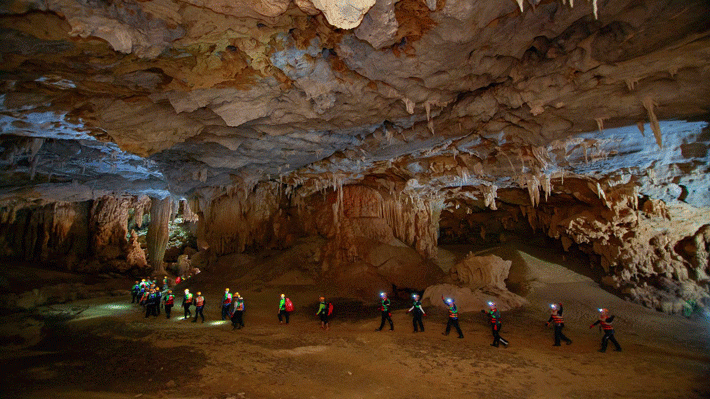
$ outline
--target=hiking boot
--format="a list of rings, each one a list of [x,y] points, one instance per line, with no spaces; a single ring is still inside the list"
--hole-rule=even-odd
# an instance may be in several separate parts
[[[463,339],[465,337],[463,335],[459,335],[458,337],[459,339]]]
[[[572,344],[572,340],[568,340],[567,342],[566,340],[566,345],[568,345]]]

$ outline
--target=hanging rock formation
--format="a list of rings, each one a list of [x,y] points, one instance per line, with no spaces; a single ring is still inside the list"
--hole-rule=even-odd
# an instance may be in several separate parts
[[[419,289],[438,281],[432,266],[441,243],[495,244],[512,234],[544,236],[563,250],[584,252],[604,276],[598,279],[631,300],[672,313],[685,301],[696,300],[704,307],[710,292],[700,226],[710,224],[710,131],[709,126],[710,4],[705,0],[510,1],[430,0],[256,0],[54,1],[11,0],[0,3],[0,254],[6,259],[38,261],[81,270],[141,270],[142,223],[148,197],[183,200],[182,213],[196,228],[194,264],[209,265],[216,256],[265,248],[286,248],[307,237],[325,241],[318,260],[320,275],[344,282],[361,277],[363,291],[391,284]],[[161,271],[165,230],[152,227],[149,261]],[[170,249],[167,262],[174,263],[183,251]]]

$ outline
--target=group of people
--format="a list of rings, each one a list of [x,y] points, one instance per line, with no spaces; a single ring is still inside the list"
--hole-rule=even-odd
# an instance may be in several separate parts
[[[459,339],[465,338],[458,322],[459,314],[458,309],[454,299],[442,296],[441,298],[448,311],[448,319],[446,328],[442,335],[448,336],[452,327],[456,329]],[[507,347],[508,341],[502,338],[499,333],[502,325],[499,312],[494,302],[488,302],[489,307],[489,311],[481,310],[486,313],[492,326],[493,338],[492,346],[498,347],[501,343]],[[422,317],[427,314],[423,309],[419,294],[412,294],[413,303],[407,312],[412,314],[413,333],[424,332],[424,327]],[[382,292],[380,296],[381,303],[380,307],[381,313],[381,325],[375,330],[380,332],[388,321],[391,331],[395,330],[390,311],[391,302],[386,293]]]
[[[608,309],[599,308],[599,319],[592,324],[589,329],[599,324],[604,333],[599,351],[605,353],[609,340],[614,344],[616,352],[622,350],[615,338],[612,324],[615,316],[609,314]],[[550,304],[551,314],[545,325],[553,324],[554,330],[554,346],[561,346],[561,341],[565,341],[568,346],[572,341],[562,333],[564,327],[563,308],[562,303]],[[491,346],[498,347],[501,343],[505,348],[509,344],[507,340],[500,336],[502,325],[500,313],[495,302],[489,301],[488,305],[489,309],[480,311],[487,315],[491,328],[493,339]],[[442,335],[448,336],[452,328],[455,328],[460,339],[464,337],[458,321],[459,313],[454,298],[441,297],[448,312],[448,319],[446,328]],[[412,314],[413,333],[424,332],[422,317],[426,314],[422,306],[419,295],[415,293],[412,297],[412,305],[407,312]],[[383,291],[380,295],[381,324],[375,331],[381,331],[387,322],[390,327],[390,331],[394,331],[394,324],[391,318],[391,301]]]
[[[156,282],[148,279],[137,281],[132,290],[132,303],[136,302],[145,307],[145,317],[160,315],[161,302],[165,309],[166,317],[170,318],[175,298],[165,276],[162,290],[157,287]],[[226,287],[221,304],[221,320],[230,319],[234,330],[244,328],[244,298],[237,292],[233,294]],[[599,352],[605,352],[609,341],[613,343],[617,352],[622,350],[615,338],[612,324],[615,317],[602,307],[599,311],[599,319],[590,325],[590,329],[597,325],[604,331]],[[184,311],[183,321],[192,318],[191,306],[195,307],[194,323],[200,318],[204,324],[204,314],[205,298],[199,290],[194,296],[189,289],[185,289],[182,304]],[[554,326],[554,346],[561,346],[562,340],[568,345],[573,342],[563,334],[564,323],[562,303],[550,304],[551,314],[546,324]],[[493,339],[491,346],[498,347],[501,343],[505,348],[510,343],[500,335],[502,325],[500,313],[494,301],[488,303],[488,309],[480,311],[487,315],[491,328]],[[454,298],[441,298],[448,311],[447,325],[443,335],[448,336],[453,327],[458,334],[458,338],[464,338],[459,322],[459,312]],[[412,297],[412,305],[406,312],[412,314],[413,333],[424,332],[424,326],[422,318],[425,314],[419,295],[415,293]],[[391,331],[395,330],[391,315],[391,302],[386,293],[382,291],[380,298],[381,324],[375,331],[381,331],[388,322]],[[280,324],[289,324],[290,314],[294,309],[293,303],[282,293],[279,300],[277,315]],[[321,296],[316,316],[320,317],[321,329],[330,330],[329,318],[334,307]]]

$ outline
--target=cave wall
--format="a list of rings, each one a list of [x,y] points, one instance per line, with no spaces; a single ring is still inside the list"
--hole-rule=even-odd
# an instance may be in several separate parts
[[[52,263],[62,267],[71,268],[90,253],[89,236],[89,218],[91,207],[91,201],[70,203],[59,202],[31,207],[6,207],[0,208],[0,256],[23,261]]]
[[[505,235],[509,233],[530,237],[539,234],[558,240],[565,251],[576,248],[589,256],[591,266],[601,267],[605,274],[601,282],[632,300],[646,306],[670,313],[681,312],[685,301],[707,302],[710,298],[709,271],[707,252],[707,233],[710,229],[705,211],[679,202],[668,204],[662,201],[642,197],[632,188],[620,186],[606,192],[600,191],[598,187],[585,181],[567,181],[568,193],[553,195],[533,207],[531,201],[524,202],[525,193],[500,193],[496,211],[482,211],[480,207],[475,211],[465,206],[444,211],[442,225],[448,242],[491,243],[505,239]]]
[[[128,232],[129,219],[138,218],[134,223],[140,225],[143,213],[150,205],[150,201],[147,197],[125,196],[104,196],[92,201],[73,202],[57,202],[46,204],[21,203],[0,208],[0,254],[2,258],[54,266],[62,269],[86,271],[115,271],[122,272],[132,269],[143,269],[147,266],[144,255],[135,235],[129,239]],[[134,216],[129,215],[129,210],[134,210]]]

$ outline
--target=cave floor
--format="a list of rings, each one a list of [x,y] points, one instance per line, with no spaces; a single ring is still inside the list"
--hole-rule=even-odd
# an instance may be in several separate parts
[[[0,320],[5,327],[1,397],[54,398],[437,398],[449,397],[498,398],[710,398],[710,320],[700,316],[690,319],[657,313],[614,297],[587,278],[530,256],[526,265],[548,271],[529,283],[528,307],[503,313],[503,336],[511,342],[507,349],[490,347],[491,333],[481,313],[464,314],[460,322],[466,338],[442,337],[447,315],[432,306],[425,321],[426,332],[414,334],[403,303],[393,313],[395,332],[373,330],[380,324],[376,309],[323,290],[337,306],[330,331],[321,331],[315,314],[319,287],[310,284],[292,285],[253,284],[242,292],[247,304],[244,329],[233,331],[229,322],[222,322],[216,302],[225,284],[207,273],[188,282],[194,291],[201,288],[207,299],[206,323],[183,321],[179,306],[171,317],[144,318],[139,306],[130,304],[130,298],[107,297],[45,307],[32,312],[6,315]],[[600,331],[588,328],[601,301],[617,315],[617,337],[624,351],[598,353]],[[552,347],[552,329],[545,327],[547,303],[553,299],[565,302],[566,333],[574,342],[571,346]],[[289,325],[279,325],[276,316],[278,296],[283,291],[297,304]],[[8,326],[14,326],[16,335],[7,335]]]

